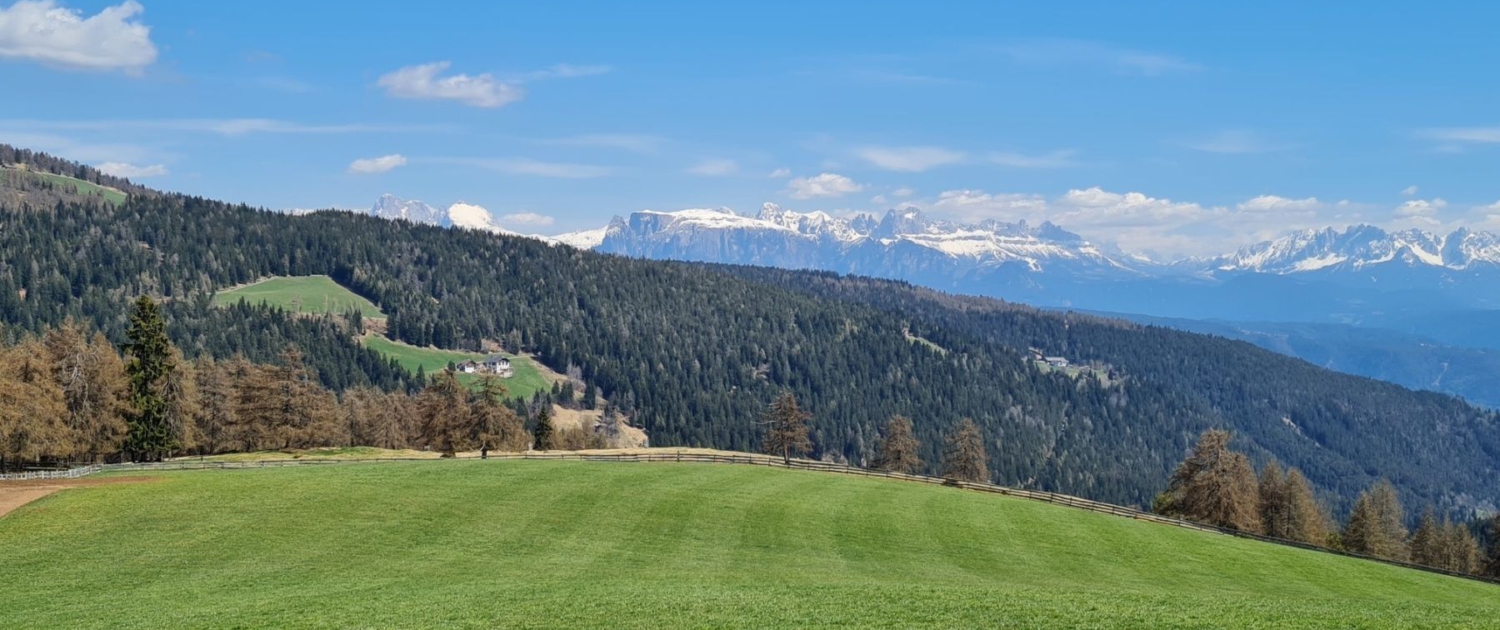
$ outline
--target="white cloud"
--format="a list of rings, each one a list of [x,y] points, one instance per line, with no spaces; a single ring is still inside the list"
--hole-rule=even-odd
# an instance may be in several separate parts
[[[716,177],[730,175],[738,171],[738,165],[734,160],[724,159],[706,159],[687,169],[687,173],[699,176]]]
[[[393,154],[379,157],[356,159],[348,166],[348,172],[356,174],[373,174],[384,173],[407,164],[407,158],[399,154]]]
[[[929,207],[939,213],[967,222],[976,222],[988,219],[1012,221],[1043,215],[1049,210],[1046,200],[1041,195],[1021,194],[990,194],[980,190],[965,190],[942,191],[938,197]]]
[[[769,173],[768,177],[777,179],[786,178],[791,176],[791,169],[782,167],[784,168],[778,168]]]
[[[1109,68],[1119,73],[1151,77],[1196,72],[1202,70],[1202,66],[1171,55],[1121,48],[1097,42],[1060,39],[1040,39],[1020,42],[1000,47],[998,51],[1018,63],[1033,65],[1088,65]]]
[[[614,173],[614,169],[602,166],[564,163],[548,162],[525,158],[428,158],[423,161],[469,166],[507,174],[573,179],[583,179],[609,176]]]
[[[1303,199],[1293,199],[1272,195],[1262,195],[1238,204],[1237,209],[1244,212],[1295,212],[1316,210],[1322,208],[1326,205],[1314,197],[1310,197]]]
[[[505,215],[500,218],[500,222],[504,224],[510,224],[524,226],[531,226],[540,227],[552,225],[555,221],[554,217],[531,212],[524,212]]]
[[[1404,202],[1396,210],[1396,214],[1401,217],[1430,217],[1435,215],[1449,204],[1439,197],[1431,200],[1415,199]]]
[[[453,100],[473,107],[496,108],[520,100],[525,92],[518,86],[499,81],[489,74],[470,75],[458,74],[440,77],[441,73],[449,68],[451,62],[444,61],[405,67],[381,76],[376,84],[384,89],[390,97],[425,100]]]
[[[493,230],[493,215],[488,210],[481,206],[470,204],[461,201],[451,205],[448,210],[449,219],[454,225],[465,228]]]
[[[1413,196],[1417,194],[1419,190],[1416,185],[1411,185],[1402,190],[1401,193],[1404,196]]]
[[[1076,152],[1069,150],[1063,150],[1041,155],[1029,155],[1011,152],[1004,152],[992,153],[987,157],[991,163],[1002,166],[1016,168],[1061,168],[1075,166],[1076,162],[1072,159]]]
[[[915,189],[908,187],[902,187],[895,190],[891,193],[893,197],[904,198],[910,197],[916,194]]]
[[[888,200],[886,196],[882,194],[877,194],[870,199],[871,203],[880,204],[885,204]]]
[[[1224,130],[1202,138],[1183,143],[1187,147],[1199,151],[1224,154],[1250,154],[1263,153],[1281,150],[1287,147],[1267,141],[1256,132],[1249,130]]]
[[[796,178],[789,181],[787,192],[793,199],[804,199],[838,197],[862,191],[865,187],[842,175],[830,173],[824,173],[811,177]]]
[[[85,18],[80,11],[59,6],[55,0],[20,0],[7,8],[0,8],[0,58],[23,59],[59,67],[99,71],[118,70],[137,75],[157,59],[157,50],[150,38],[150,29],[136,18],[145,9],[137,1],[131,0],[102,9],[98,14]]]
[[[105,162],[95,166],[99,171],[108,175],[130,179],[156,177],[168,175],[170,171],[162,164],[150,165],[138,165],[122,162]]]
[[[855,151],[858,157],[881,169],[903,172],[920,172],[941,166],[959,163],[965,159],[964,153],[936,147],[867,147]]]

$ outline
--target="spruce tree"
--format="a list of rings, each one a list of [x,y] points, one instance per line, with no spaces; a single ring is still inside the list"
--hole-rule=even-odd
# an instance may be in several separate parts
[[[172,362],[172,346],[165,332],[165,323],[161,317],[158,305],[149,296],[141,296],[136,302],[127,334],[128,342],[125,347],[129,400],[131,408],[127,416],[128,432],[124,447],[125,452],[135,461],[158,461],[177,447],[169,417],[171,411],[164,390],[168,379],[175,366]]]
[[[880,470],[910,474],[915,474],[921,470],[922,462],[918,454],[919,445],[913,434],[912,422],[904,416],[896,415],[889,420],[877,449],[875,467]]]
[[[779,395],[770,406],[760,422],[763,427],[762,450],[768,454],[781,456],[786,464],[793,457],[806,455],[812,448],[808,424],[812,415],[799,407],[795,395],[788,392]]]
[[[533,429],[533,440],[532,449],[540,451],[552,450],[556,447],[554,426],[551,421],[552,411],[550,405],[544,405],[538,410],[536,424]]]
[[[947,438],[943,466],[943,476],[948,479],[980,483],[989,482],[990,476],[987,463],[988,455],[982,432],[974,421],[965,417]]]

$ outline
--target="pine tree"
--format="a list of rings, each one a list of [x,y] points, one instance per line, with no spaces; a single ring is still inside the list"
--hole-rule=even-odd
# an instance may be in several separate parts
[[[583,408],[589,410],[597,409],[598,394],[596,386],[591,383],[586,385],[582,403]]]
[[[533,429],[533,450],[544,451],[552,450],[556,447],[554,426],[551,421],[552,411],[550,405],[543,405],[537,413],[536,425]]]
[[[1424,512],[1419,522],[1419,526],[1412,535],[1410,545],[1410,558],[1412,562],[1423,565],[1442,568],[1444,564],[1444,534],[1442,525],[1439,523],[1430,505]]]
[[[0,350],[0,473],[27,460],[35,460],[50,453],[65,452],[70,442],[68,429],[63,419],[67,412],[65,397],[44,360],[45,350],[36,342],[27,342],[12,348]]]
[[[1440,568],[1460,573],[1471,574],[1479,572],[1482,567],[1478,543],[1468,528],[1461,523],[1449,522],[1445,519],[1440,540]]]
[[[213,454],[232,449],[231,433],[238,422],[236,405],[237,395],[232,378],[228,373],[227,365],[215,361],[211,358],[205,357],[196,362],[195,369],[200,403],[195,421],[197,434],[199,438],[198,453]]]
[[[444,371],[437,373],[419,397],[419,430],[422,443],[446,457],[453,457],[458,450],[463,450],[472,444],[470,426],[468,394],[453,373]]]
[[[101,334],[96,333],[90,338],[81,324],[69,319],[62,325],[44,334],[43,344],[64,394],[67,407],[66,423],[73,436],[71,452],[89,461],[96,461],[103,455],[116,452],[128,429],[124,416],[128,409],[124,368],[116,350]]]
[[[173,367],[163,382],[162,394],[166,404],[165,418],[175,450],[188,450],[196,447],[199,439],[197,428],[197,418],[201,410],[198,388],[193,364],[186,361],[177,349],[173,348],[170,357]]]
[[[1230,435],[1227,431],[1210,430],[1203,433],[1194,449],[1175,471],[1164,494],[1159,498],[1154,508],[1164,514],[1226,528],[1255,532],[1261,531],[1258,481],[1248,459],[1242,454],[1229,449]]]
[[[946,441],[943,466],[943,476],[948,479],[980,483],[989,482],[990,478],[987,461],[988,455],[982,432],[973,420],[965,418],[957,425]]]
[[[1403,523],[1403,511],[1396,491],[1389,481],[1381,479],[1359,496],[1341,537],[1344,547],[1349,551],[1392,560],[1406,560],[1409,556],[1406,540],[1407,532]]]
[[[1291,517],[1289,513],[1290,503],[1287,496],[1286,476],[1277,462],[1273,461],[1267,464],[1260,475],[1258,490],[1262,530],[1265,535],[1278,538],[1290,539],[1292,535]]]
[[[808,424],[812,415],[799,407],[795,395],[788,392],[781,394],[773,401],[760,422],[763,427],[762,451],[768,454],[781,456],[786,464],[794,456],[805,456],[812,448]]]
[[[877,449],[875,467],[880,470],[910,474],[915,474],[920,471],[923,464],[918,454],[919,444],[914,436],[911,421],[904,416],[896,415],[889,420]]]
[[[1284,483],[1282,497],[1286,503],[1285,514],[1287,528],[1285,537],[1303,543],[1326,546],[1329,542],[1331,531],[1331,519],[1326,508],[1314,497],[1311,485],[1299,469],[1291,468],[1287,473]]]
[[[1324,509],[1318,504],[1306,479],[1298,469],[1293,468],[1284,473],[1274,460],[1263,469],[1259,482],[1259,493],[1260,510],[1263,533],[1268,536],[1318,545],[1328,545],[1328,518]]]
[[[165,323],[161,317],[157,304],[147,296],[141,296],[136,302],[127,336],[129,341],[124,348],[129,359],[126,368],[129,387],[129,401],[132,407],[127,418],[129,429],[124,448],[133,461],[158,461],[179,446],[174,440],[169,417],[170,412],[169,403],[163,392],[168,378],[175,367],[172,361],[173,348],[165,333]]]
[[[523,451],[527,443],[523,422],[505,403],[506,389],[497,377],[490,375],[481,376],[479,389],[471,395],[469,415],[473,439],[484,457],[490,449],[510,452]]]

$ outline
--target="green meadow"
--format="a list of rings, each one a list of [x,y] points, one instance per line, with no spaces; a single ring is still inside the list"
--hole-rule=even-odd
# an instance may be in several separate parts
[[[66,489],[0,519],[0,628],[307,627],[440,627],[585,628],[749,627],[1385,628],[1494,627],[1500,616],[1500,587],[1365,561],[963,490],[898,481],[732,465],[449,460],[445,461],[155,473],[157,482]]]
[[[315,314],[342,314],[353,308],[357,308],[365,318],[382,319],[387,317],[374,303],[338,284],[326,275],[296,277],[276,277],[218,292],[214,299],[215,304],[226,305],[237,303],[242,299],[252,304],[265,303],[291,312]]]
[[[392,340],[380,335],[368,334],[361,340],[365,346],[395,360],[414,374],[420,366],[429,376],[445,369],[450,362],[454,363],[484,358],[485,354],[460,351],[418,347]],[[535,392],[550,389],[552,384],[530,358],[506,354],[512,361],[514,376],[500,380],[511,397],[531,397]],[[479,375],[459,374],[459,381],[469,385],[477,384]]]

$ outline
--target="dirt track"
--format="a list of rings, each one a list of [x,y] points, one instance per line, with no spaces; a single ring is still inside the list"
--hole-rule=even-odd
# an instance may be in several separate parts
[[[108,477],[110,478],[9,481],[0,481],[0,518],[26,504],[61,490],[69,488],[130,483],[140,483],[157,480],[152,477]]]

